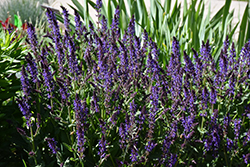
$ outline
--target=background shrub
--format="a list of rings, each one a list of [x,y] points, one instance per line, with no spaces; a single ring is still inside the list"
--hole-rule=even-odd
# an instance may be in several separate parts
[[[41,17],[43,12],[42,8],[39,6],[43,3],[47,3],[49,1],[47,0],[8,0],[1,3],[0,4],[0,20],[4,20],[10,16],[13,18],[14,18],[14,15],[18,13],[23,23],[26,19],[27,22],[31,22],[33,24],[37,24],[35,23],[42,20],[44,21],[45,19]],[[14,23],[14,19],[10,20]]]

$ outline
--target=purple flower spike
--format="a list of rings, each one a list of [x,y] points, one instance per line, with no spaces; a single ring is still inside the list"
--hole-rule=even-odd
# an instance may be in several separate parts
[[[85,145],[86,139],[84,137],[84,125],[87,126],[83,123],[85,122],[88,111],[88,108],[86,106],[86,98],[85,100],[83,104],[82,104],[78,94],[76,94],[76,97],[74,101],[74,107],[76,114],[76,119],[77,139],[78,151],[80,155],[79,157],[82,159],[83,159],[85,155],[83,154],[85,150],[84,143]]]
[[[145,147],[146,150],[149,154],[156,146],[158,144],[153,141],[148,141],[148,143]]]
[[[179,63],[180,61],[180,52],[179,43],[176,38],[177,37],[173,37],[172,47],[172,51],[175,59],[175,63]],[[174,64],[172,65],[177,65],[175,64]]]
[[[54,89],[54,80],[52,75],[51,70],[47,61],[46,57],[44,56],[43,55],[41,64],[43,72],[42,74],[44,78],[44,83],[46,87],[48,92],[52,93]],[[51,98],[50,95],[49,98]]]
[[[119,7],[118,5],[115,11],[114,18],[113,18],[110,30],[114,32],[116,39],[119,39],[120,35],[119,30],[119,24],[120,12]]]
[[[197,52],[192,48],[192,50],[194,54],[193,56],[195,60],[195,73],[197,77],[195,78],[195,82],[198,86],[201,81],[203,72],[203,65],[201,59],[199,57]]]
[[[24,66],[22,66],[21,77],[20,79],[22,87],[22,91],[23,91],[25,96],[28,97],[31,92],[31,86],[28,80],[28,76]]]
[[[194,116],[191,112],[191,115],[183,119],[182,120],[182,124],[184,128],[184,130],[183,134],[186,139],[188,139],[192,136],[190,134],[192,133],[194,126]]]
[[[227,56],[226,58],[224,53],[223,55],[223,51],[222,53],[221,51],[219,64],[221,71],[221,72],[224,76],[227,72],[228,68],[228,63]]]
[[[102,137],[98,144],[99,144],[99,149],[98,154],[100,157],[100,159],[102,159],[106,157],[106,152],[105,154],[106,150],[106,147],[107,143],[104,137],[104,135],[102,135]]]
[[[53,139],[55,138],[47,138],[44,140],[48,142],[48,143],[49,148],[51,149],[53,154],[58,154],[56,153],[60,150],[56,145],[57,143],[58,142]]]
[[[130,158],[132,162],[136,162],[137,160],[138,153],[137,152],[137,148],[134,146],[132,146],[130,157]]]
[[[101,20],[102,32],[102,33],[106,33],[108,28],[107,25],[107,20],[104,15]]]
[[[211,48],[209,44],[209,40],[207,40],[206,45],[203,40],[202,42],[202,48],[200,50],[202,63],[203,62],[205,63],[202,65],[207,66],[210,61],[212,61],[210,52],[211,50]]]
[[[37,39],[35,32],[36,33],[34,26],[32,24],[28,24],[27,32],[28,36],[28,39],[32,50],[35,54],[37,51],[37,42],[38,44]]]
[[[71,31],[69,27],[69,14],[65,7],[61,6],[61,7],[63,11],[64,20],[64,24],[66,31],[70,32]]]
[[[125,124],[123,123],[121,123],[119,129],[119,135],[121,139],[119,140],[120,146],[121,149],[125,149],[126,147],[125,143],[126,141],[127,132],[125,126]]]
[[[60,32],[59,26],[55,15],[53,11],[51,9],[47,9],[46,16],[47,14],[48,21],[50,25],[50,27],[53,31],[53,39],[56,44],[56,41],[57,43],[56,38],[61,39],[62,39]]]
[[[205,86],[202,91],[202,100],[203,108],[206,109],[208,107],[207,104],[209,97],[209,93],[207,87]]]
[[[249,153],[245,155],[243,155],[244,162],[245,164],[249,164],[250,160],[250,153]]]
[[[207,134],[204,140],[204,145],[205,149],[207,152],[211,151],[213,156],[213,157],[217,157],[220,143],[221,141],[221,137],[219,133],[220,133],[220,128],[219,124],[217,120],[218,120],[218,111],[215,111],[211,118],[211,120],[209,124],[209,130],[205,133]]]
[[[172,154],[172,152],[168,162],[169,164],[168,165],[169,167],[173,167],[175,164],[177,160],[177,154]]]
[[[241,127],[241,119],[235,119],[234,122],[234,133],[235,135],[234,142],[237,142],[239,138],[239,135]]]
[[[193,77],[194,75],[195,70],[194,65],[189,57],[184,50],[183,54],[184,53],[185,68],[185,72],[191,74]]]
[[[58,77],[56,81],[59,87],[60,94],[62,98],[62,100],[67,100],[70,95],[68,92],[68,88],[64,80],[65,79],[59,78]]]
[[[76,23],[75,28],[76,26],[75,30],[77,35],[77,39],[80,39],[83,34],[82,30],[81,32],[82,28],[82,21],[80,20],[80,16],[77,10],[75,9],[74,8],[75,20],[75,25]]]
[[[132,17],[128,26],[128,30],[127,31],[129,35],[133,38],[135,34],[135,18],[133,14]]]
[[[96,6],[97,10],[101,9],[102,5],[102,0],[96,0]]]
[[[21,99],[16,99],[18,103],[18,105],[21,111],[27,122],[26,121],[27,127],[28,127],[32,126],[31,125],[30,119],[32,115],[31,111],[30,110],[30,106],[27,101],[27,99],[23,98],[24,99],[19,100]]]
[[[96,0],[96,8],[98,20],[102,19],[101,18],[101,10],[102,4],[102,0]]]
[[[36,83],[38,82],[38,77],[37,79],[38,74],[37,65],[35,61],[32,57],[30,53],[28,53],[28,54],[25,58],[25,59],[27,62],[27,66],[28,70],[31,75],[32,79],[33,82]]]
[[[215,88],[213,86],[211,87],[210,96],[210,102],[211,104],[215,104],[217,100],[216,96],[217,98],[217,93]]]

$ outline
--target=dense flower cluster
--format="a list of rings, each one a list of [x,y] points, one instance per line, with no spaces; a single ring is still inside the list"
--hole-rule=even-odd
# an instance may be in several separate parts
[[[172,53],[168,65],[164,68],[158,61],[160,51],[145,30],[143,40],[135,35],[135,16],[132,16],[127,30],[123,35],[119,30],[119,18],[120,14],[119,7],[116,8],[114,17],[109,30],[106,25],[106,20],[100,11],[102,3],[98,1],[97,6],[98,16],[105,24],[95,29],[91,24],[90,33],[83,25],[76,10],[75,23],[75,33],[71,36],[67,11],[63,8],[64,21],[66,29],[63,36],[60,32],[53,12],[48,10],[47,14],[51,28],[52,44],[47,44],[52,47],[37,48],[32,50],[40,53],[35,56],[27,55],[27,69],[23,67],[21,80],[23,93],[30,99],[39,94],[41,104],[54,120],[43,118],[43,120],[49,120],[63,130],[59,133],[65,133],[69,141],[67,147],[74,156],[78,155],[81,163],[88,163],[88,159],[99,164],[127,165],[164,166],[189,165],[202,166],[207,159],[218,159],[223,162],[215,162],[219,166],[230,159],[237,159],[243,162],[249,162],[249,147],[242,147],[250,144],[249,139],[249,117],[244,116],[248,113],[247,106],[250,66],[250,41],[245,45],[239,57],[236,59],[234,44],[230,45],[227,38],[222,49],[217,67],[212,55],[209,41],[202,44],[200,53],[192,49],[193,53],[180,52],[179,43],[175,37],[172,42]],[[20,108],[26,119],[30,121],[31,113],[37,111],[31,105],[30,100],[23,101],[18,100]],[[68,142],[63,139],[57,143],[53,139],[46,138],[51,149],[55,155],[58,151],[56,144]],[[32,40],[36,38],[31,36],[28,37]],[[36,47],[35,42],[31,47]],[[20,134],[25,134],[19,129]]]

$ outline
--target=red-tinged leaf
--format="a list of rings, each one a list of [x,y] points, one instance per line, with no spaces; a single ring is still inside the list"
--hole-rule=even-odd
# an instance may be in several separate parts
[[[5,24],[8,24],[9,22],[9,18],[10,20],[9,16],[5,21]]]
[[[15,29],[17,28],[14,24],[10,23],[9,26]]]
[[[27,23],[25,23],[22,25],[22,29],[25,30],[27,29]]]

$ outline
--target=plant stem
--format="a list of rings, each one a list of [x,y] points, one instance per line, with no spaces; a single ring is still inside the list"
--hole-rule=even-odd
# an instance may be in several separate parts
[[[227,165],[228,167],[228,163],[226,154],[225,150],[225,146],[223,144],[223,147],[225,159]],[[230,166],[231,166],[231,165],[230,164]]]
[[[35,147],[34,139],[32,127],[30,127],[30,131],[32,143],[32,148],[33,152],[36,152]],[[35,163],[36,166],[37,164],[36,156],[33,156]]]
[[[68,111],[69,121],[71,125],[72,123],[71,114],[69,106],[68,107]],[[71,137],[71,144],[73,147],[74,141],[74,137],[72,133]],[[71,130],[71,132],[75,131],[74,130],[72,125]],[[76,157],[76,156],[75,152],[73,152],[74,156],[75,159]]]

